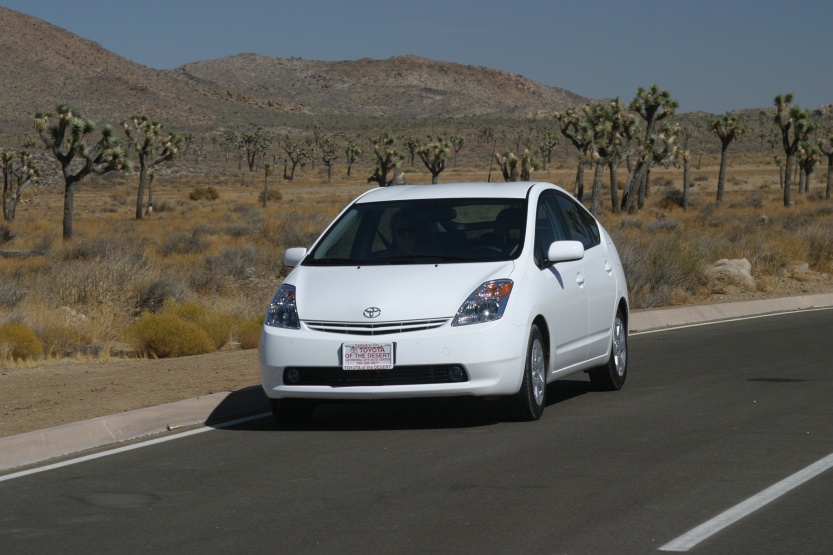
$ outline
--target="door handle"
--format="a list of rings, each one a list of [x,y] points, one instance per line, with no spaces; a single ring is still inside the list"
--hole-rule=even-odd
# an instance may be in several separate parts
[[[609,274],[611,274],[613,269],[613,268],[610,262],[606,260],[605,263],[605,267],[604,265],[605,271]]]
[[[583,273],[579,272],[576,277],[576,281],[579,286],[579,287],[583,287],[585,282],[585,277]]]

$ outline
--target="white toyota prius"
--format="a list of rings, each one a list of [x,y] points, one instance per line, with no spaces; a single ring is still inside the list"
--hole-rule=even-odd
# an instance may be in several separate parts
[[[347,400],[455,396],[503,397],[514,420],[537,420],[546,406],[546,383],[585,370],[596,389],[619,390],[627,376],[628,291],[621,261],[610,235],[586,209],[562,188],[544,182],[519,182],[395,186],[370,190],[349,204],[309,248],[289,248],[284,262],[293,268],[269,304],[261,336],[259,356],[262,385],[278,421],[297,423],[310,419],[317,405],[328,400]]]

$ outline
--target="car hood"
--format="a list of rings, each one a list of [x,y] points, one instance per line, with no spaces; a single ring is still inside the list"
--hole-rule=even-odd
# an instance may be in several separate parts
[[[344,322],[371,322],[364,314],[365,309],[373,307],[379,309],[379,315],[372,322],[385,322],[452,317],[470,294],[485,281],[509,277],[515,266],[512,262],[501,261],[491,263],[402,265],[331,267],[300,266],[288,276],[286,283],[295,285],[298,313],[301,320]]]

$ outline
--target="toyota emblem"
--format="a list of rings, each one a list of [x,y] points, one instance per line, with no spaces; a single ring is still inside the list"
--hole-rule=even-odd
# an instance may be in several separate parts
[[[367,318],[377,318],[381,313],[381,309],[377,307],[368,307],[363,311],[363,315]]]

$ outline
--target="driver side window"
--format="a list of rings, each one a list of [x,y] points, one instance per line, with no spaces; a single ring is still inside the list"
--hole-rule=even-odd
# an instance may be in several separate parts
[[[536,225],[534,259],[536,265],[540,267],[542,266],[545,254],[553,242],[567,239],[567,235],[558,216],[558,209],[556,201],[553,195],[549,190],[539,197],[536,213]]]

